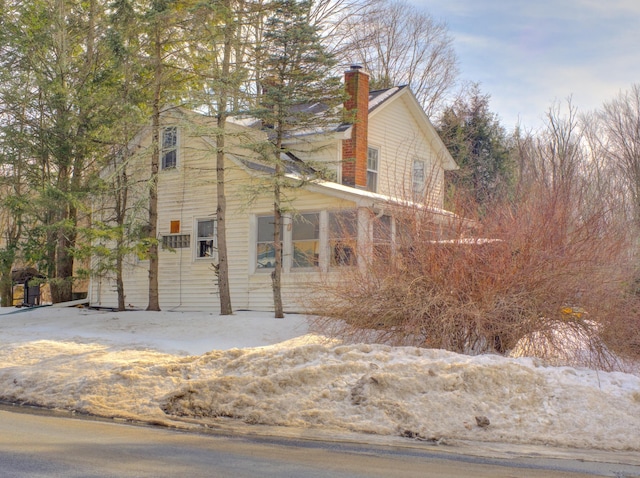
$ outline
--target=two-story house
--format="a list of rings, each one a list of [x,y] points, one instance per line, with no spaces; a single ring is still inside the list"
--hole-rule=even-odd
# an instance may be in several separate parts
[[[427,116],[408,87],[403,86],[370,92],[368,74],[355,65],[345,72],[346,110],[352,113],[350,121],[317,131],[304,132],[289,138],[291,168],[288,175],[293,183],[303,164],[322,164],[331,180],[299,181],[300,187],[285,190],[286,210],[282,231],[283,263],[282,293],[285,311],[301,311],[320,276],[339,272],[346,267],[357,267],[357,254],[374,240],[373,221],[382,219],[389,225],[387,240],[393,241],[394,226],[390,206],[410,202],[420,203],[444,218],[452,215],[443,209],[444,171],[457,167]],[[163,113],[162,149],[158,185],[160,254],[159,296],[161,309],[215,309],[219,306],[213,264],[216,260],[216,205],[215,137],[212,119],[176,108]],[[234,309],[273,310],[271,276],[274,264],[273,241],[273,198],[265,178],[273,171],[244,145],[266,139],[257,122],[249,118],[234,118],[228,122],[229,144],[225,166],[227,211],[226,220],[231,296]],[[148,304],[148,262],[131,254],[125,269],[126,304],[142,308]],[[92,278],[89,294],[90,304],[96,306],[113,306],[117,303],[114,281],[106,276]],[[129,167],[131,177],[148,171],[148,155],[133,155]],[[149,129],[138,134],[133,150],[146,151],[152,142]],[[138,194],[146,194],[143,187]]]

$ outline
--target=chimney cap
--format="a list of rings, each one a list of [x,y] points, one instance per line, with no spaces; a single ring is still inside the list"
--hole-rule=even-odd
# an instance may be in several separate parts
[[[364,67],[364,66],[357,64],[353,64],[344,72],[347,73],[362,73],[368,76],[368,73]]]

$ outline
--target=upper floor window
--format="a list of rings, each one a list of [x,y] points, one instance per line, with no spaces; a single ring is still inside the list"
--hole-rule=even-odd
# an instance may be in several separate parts
[[[177,136],[178,134],[176,126],[164,128],[162,132],[161,151],[161,169],[171,169],[176,167],[177,163]]]
[[[419,196],[421,197],[424,193],[426,175],[425,177],[425,160],[414,159],[413,163],[412,172],[412,188],[414,196],[418,197]]]
[[[367,176],[366,187],[367,191],[376,192],[377,190],[378,173],[379,163],[379,150],[372,147],[368,147],[367,162]]]
[[[210,258],[214,256],[216,246],[215,231],[215,220],[211,219],[207,219],[203,220],[197,220],[196,258]]]
[[[320,224],[320,213],[308,213],[296,216],[293,221],[292,230],[293,256],[293,267],[313,267],[319,265]]]

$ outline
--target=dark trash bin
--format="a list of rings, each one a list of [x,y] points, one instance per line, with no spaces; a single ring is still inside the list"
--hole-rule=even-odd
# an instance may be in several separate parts
[[[24,291],[24,298],[23,305],[28,306],[33,306],[40,305],[40,284],[34,286],[25,284]]]
[[[30,281],[33,279],[43,279],[46,277],[41,274],[34,268],[25,268],[12,271],[12,280],[16,283],[24,285],[24,295],[22,304],[18,304],[17,307],[27,306],[28,307],[32,307],[40,304],[41,297],[40,284],[34,285],[30,285]]]

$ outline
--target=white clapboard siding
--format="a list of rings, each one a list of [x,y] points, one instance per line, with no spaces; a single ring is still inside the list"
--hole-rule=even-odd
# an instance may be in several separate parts
[[[287,205],[291,215],[331,210],[348,209],[354,207],[354,203],[311,192],[303,188],[294,190],[285,190],[284,194],[291,200]],[[248,285],[247,294],[247,308],[251,310],[273,310],[273,295],[270,271],[256,269],[247,262],[245,281]],[[282,278],[282,297],[285,311],[302,312],[307,305],[300,291],[312,286],[313,282],[320,279],[320,274],[301,271],[284,271]],[[273,201],[268,195],[264,195],[252,205],[251,214],[260,215],[272,215]],[[251,254],[255,243],[251,240],[244,252],[246,258],[255,257]],[[251,224],[247,215],[246,226]]]
[[[369,118],[369,145],[378,148],[380,152],[380,158],[378,182],[378,192],[386,195],[407,198],[411,197],[412,179],[412,167],[414,158],[425,160],[425,167],[426,180],[430,193],[434,199],[434,206],[442,207],[442,200],[444,176],[442,167],[432,146],[432,139],[421,125],[423,120],[414,116],[407,104],[408,98],[404,96],[391,101]]]
[[[174,170],[160,171],[158,185],[158,237],[170,234],[171,221],[180,221],[180,234],[191,234],[191,247],[171,251],[159,249],[159,289],[160,305],[163,310],[179,309],[214,309],[220,307],[211,260],[195,259],[197,233],[195,229],[196,219],[215,218],[216,206],[215,151],[210,144],[197,137],[188,137],[181,129],[178,165]],[[251,191],[255,193],[257,180],[245,169],[229,159],[226,163],[227,233],[231,297],[234,309],[273,310],[273,299],[270,274],[256,270],[249,262],[255,244],[251,237],[251,216],[257,214],[272,214],[273,200],[267,191],[250,199]],[[126,305],[135,308],[145,308],[148,302],[148,262],[131,257],[125,272]],[[297,212],[318,212],[322,210],[353,207],[353,204],[303,189],[296,189],[283,192],[291,201],[288,208]],[[299,287],[319,274],[293,272],[284,275],[282,284],[285,309],[291,311],[301,311]],[[113,307],[117,304],[115,282],[105,278],[92,280],[91,299],[92,305]],[[139,162],[148,161],[148,157],[141,156]]]
[[[158,238],[170,234],[171,221],[180,221],[180,234],[190,234],[190,248],[159,251],[159,289],[160,305],[163,310],[178,308],[184,310],[218,309],[219,303],[212,260],[195,259],[197,233],[194,229],[197,219],[216,218],[216,175],[212,120],[176,108],[163,115],[164,125],[178,124],[178,163],[175,169],[158,172]],[[269,271],[255,269],[255,215],[273,215],[273,201],[268,188],[257,194],[256,184],[260,182],[260,176],[240,165],[236,158],[252,156],[242,145],[256,141],[255,136],[263,134],[229,124],[227,143],[230,154],[225,164],[227,212],[226,219],[231,298],[234,309],[273,310],[273,296]],[[420,116],[410,98],[401,95],[374,110],[369,121],[369,143],[380,149],[378,193],[404,198],[411,194],[413,159],[425,160],[428,187],[435,206],[442,207],[443,169],[437,153],[438,147],[433,127],[425,128],[425,118]],[[306,271],[284,271],[282,281],[283,304],[286,311],[303,312],[311,294],[318,293],[314,282],[320,280],[322,274]],[[356,205],[347,199],[299,188],[285,190],[284,195],[291,201],[285,204],[290,214],[352,208]],[[141,261],[133,254],[128,257],[125,272],[126,304],[134,308],[146,308],[148,301],[148,261]],[[148,193],[144,180],[149,177],[150,128],[139,134],[130,167],[131,179],[138,179],[133,196],[148,206]],[[340,160],[341,139],[325,137],[314,143],[297,143],[296,154],[304,159],[330,163]],[[90,301],[92,305],[112,307],[117,304],[115,280],[105,277],[93,277],[90,287]],[[137,210],[141,218],[148,214],[146,206]]]

